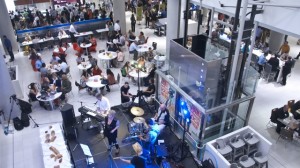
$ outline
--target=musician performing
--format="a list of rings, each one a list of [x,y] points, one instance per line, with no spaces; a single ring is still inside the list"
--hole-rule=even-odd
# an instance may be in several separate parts
[[[96,104],[97,106],[97,110],[96,110],[99,115],[106,116],[107,116],[108,112],[110,109],[110,105],[109,100],[100,93],[99,92],[96,96],[97,100]],[[98,126],[99,124],[100,123],[96,120],[92,118],[91,121],[92,125],[91,123],[90,129],[91,129]]]
[[[129,164],[131,164],[136,168],[146,168],[146,166],[145,159],[142,157],[141,156],[143,153],[143,149],[141,145],[137,142],[131,146],[133,147],[133,148],[136,154],[136,156],[135,156],[130,160],[121,158],[119,158],[123,161]]]

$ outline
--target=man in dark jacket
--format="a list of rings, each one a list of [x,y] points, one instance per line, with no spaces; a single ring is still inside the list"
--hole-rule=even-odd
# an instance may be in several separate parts
[[[286,79],[288,74],[291,73],[291,70],[294,63],[291,56],[289,56],[287,61],[286,61],[284,66],[281,68],[283,68],[282,73],[282,83],[281,83],[283,86],[286,85]]]
[[[269,59],[268,63],[272,66],[272,72],[277,72],[278,71],[279,63],[279,58],[278,60],[277,55],[271,55],[273,56]]]
[[[277,114],[277,118],[280,119],[284,119],[288,117],[289,117],[288,107],[289,106],[285,105],[284,106],[278,109]],[[281,122],[277,120],[277,125],[276,132],[279,133],[280,133],[281,128],[286,126]]]
[[[5,46],[11,58],[10,57],[10,62],[14,61],[14,54],[13,54],[11,41],[4,35],[3,38],[4,42],[4,46]]]

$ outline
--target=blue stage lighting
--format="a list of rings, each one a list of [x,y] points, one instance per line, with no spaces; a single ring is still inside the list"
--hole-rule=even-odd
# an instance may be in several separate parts
[[[188,111],[184,109],[183,112],[185,116],[188,112]]]
[[[183,101],[181,101],[181,106],[184,106],[185,102]]]
[[[186,120],[189,124],[190,121],[188,117]]]

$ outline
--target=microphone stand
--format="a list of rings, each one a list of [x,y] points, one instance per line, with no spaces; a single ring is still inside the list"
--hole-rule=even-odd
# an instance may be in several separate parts
[[[17,99],[15,94],[11,96],[10,96],[9,100],[10,98],[11,107],[9,116],[8,121],[7,127],[6,125],[4,128],[4,134],[7,135],[10,133],[9,130],[10,123],[12,111],[13,111],[14,103],[16,103],[17,105],[16,99]]]

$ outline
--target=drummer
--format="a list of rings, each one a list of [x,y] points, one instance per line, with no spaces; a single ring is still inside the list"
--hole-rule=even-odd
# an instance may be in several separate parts
[[[139,137],[142,142],[143,147],[147,150],[149,150],[152,155],[154,151],[154,146],[158,136],[163,128],[160,126],[154,123],[152,119],[148,119],[147,118],[146,123],[148,127],[147,134],[144,136],[140,135]]]

